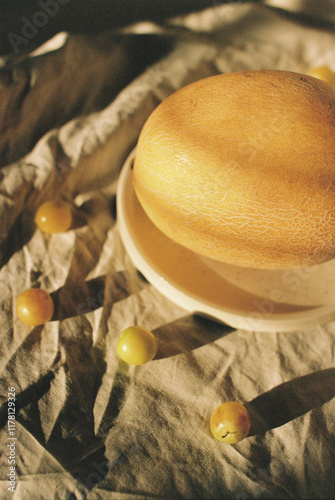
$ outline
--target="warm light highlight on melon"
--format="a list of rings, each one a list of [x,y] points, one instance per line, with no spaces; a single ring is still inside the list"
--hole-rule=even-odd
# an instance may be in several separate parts
[[[321,80],[297,73],[270,70],[238,72],[206,78],[181,89],[162,102],[154,111],[145,124],[139,138],[133,172],[134,187],[140,202],[148,216],[159,229],[173,240],[202,255],[232,264],[257,268],[283,268],[315,264],[335,257],[335,87]]]

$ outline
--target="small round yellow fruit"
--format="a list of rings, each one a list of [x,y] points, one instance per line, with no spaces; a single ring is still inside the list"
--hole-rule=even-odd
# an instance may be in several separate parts
[[[324,65],[322,66],[318,66],[310,70],[309,75],[322,80],[329,83],[335,83],[335,74],[328,66]]]
[[[52,234],[66,231],[71,228],[72,222],[72,212],[70,203],[62,200],[50,200],[43,203],[39,208],[36,213],[35,218],[35,223],[43,232]]]
[[[251,421],[249,413],[245,407],[241,403],[235,402],[225,402],[218,406],[213,413],[210,420],[210,426],[213,436],[220,441],[228,443],[236,443],[247,437],[251,425]]]
[[[151,331],[139,326],[130,326],[121,332],[117,345],[117,352],[120,358],[128,364],[141,365],[146,363],[153,359],[157,351],[158,343],[156,338]]]
[[[45,323],[50,320],[54,312],[54,303],[49,293],[41,289],[32,288],[24,291],[17,297],[16,307],[18,318],[24,323],[30,326],[37,326]]]

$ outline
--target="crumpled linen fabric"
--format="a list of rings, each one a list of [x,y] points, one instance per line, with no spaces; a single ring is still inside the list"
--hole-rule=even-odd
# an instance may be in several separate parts
[[[142,125],[158,103],[175,90],[192,81],[213,74],[244,69],[282,69],[305,72],[322,63],[335,68],[333,33],[295,23],[265,8],[253,5],[216,6],[199,14],[190,15],[160,26],[144,25],[140,29],[175,39],[171,52],[155,62],[124,87],[104,109],[76,118],[48,131],[26,155],[1,169],[0,214],[1,231],[0,310],[1,332],[0,369],[1,404],[6,402],[10,387],[16,391],[15,435],[10,435],[6,417],[0,432],[0,497],[6,499],[162,499],[333,498],[335,494],[335,367],[335,322],[300,331],[277,333],[238,330],[189,313],[154,289],[134,267],[120,239],[115,208],[117,180],[124,161],[136,143]],[[238,400],[249,408],[253,421],[250,437],[235,445],[226,445],[212,438],[208,421],[214,408],[225,400]],[[160,342],[156,359],[141,367],[126,365],[115,354],[119,332],[133,323],[153,330]],[[47,236],[35,227],[32,219],[39,203],[59,193],[77,205],[78,226],[68,232]],[[15,301],[21,290],[37,285],[51,293],[56,305],[53,320],[34,329],[23,324],[16,317]],[[15,493],[8,490],[10,447],[15,442]]]

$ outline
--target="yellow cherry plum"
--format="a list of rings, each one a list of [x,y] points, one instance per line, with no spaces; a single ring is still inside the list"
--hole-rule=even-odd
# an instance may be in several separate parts
[[[61,200],[50,200],[43,203],[39,208],[36,213],[35,218],[35,222],[38,227],[44,232],[49,234],[63,232],[69,230],[72,224],[72,213],[71,204],[65,201]]]
[[[54,312],[54,303],[49,293],[44,290],[35,288],[31,288],[24,291],[18,296],[16,304],[17,315],[20,320],[24,323],[31,326],[36,326],[41,325],[50,320]]]
[[[313,68],[309,71],[309,75],[329,83],[334,83],[335,85],[335,75],[333,71],[327,66],[325,65],[321,65],[323,66],[318,66],[314,68]]]
[[[122,331],[122,332],[117,343],[117,352],[120,358],[128,364],[141,365],[146,363],[153,359],[157,351],[158,344],[157,340],[153,333],[149,330],[140,326],[131,326]]]
[[[227,443],[236,443],[247,437],[250,429],[251,421],[249,413],[245,407],[240,403],[231,401],[220,404],[214,411],[210,419],[210,426],[213,436],[220,441]]]

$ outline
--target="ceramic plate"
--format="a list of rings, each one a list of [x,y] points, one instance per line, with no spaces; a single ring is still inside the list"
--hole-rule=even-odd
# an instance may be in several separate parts
[[[258,270],[229,265],[202,257],[172,241],[157,229],[146,215],[139,203],[133,188],[132,177],[132,167],[135,151],[133,151],[125,163],[118,182],[117,203],[118,224],[121,238],[128,254],[137,268],[154,287],[172,301],[190,312],[207,316],[238,329],[265,331],[289,331],[305,329],[315,325],[324,323],[335,317],[335,260],[315,266],[283,270]]]

